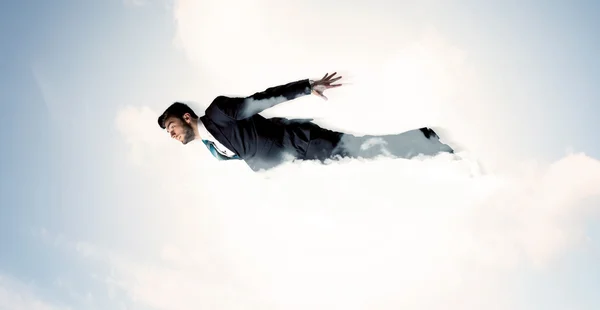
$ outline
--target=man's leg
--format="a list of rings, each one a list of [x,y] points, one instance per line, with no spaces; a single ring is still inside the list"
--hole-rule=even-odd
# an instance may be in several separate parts
[[[430,128],[425,127],[398,134],[384,135],[374,135],[356,136],[349,134],[344,134],[332,155],[336,156],[356,158],[373,158],[379,156],[387,156],[403,158],[410,158],[420,155],[433,156],[443,152],[454,153],[453,149],[449,146],[440,142],[436,133]]]

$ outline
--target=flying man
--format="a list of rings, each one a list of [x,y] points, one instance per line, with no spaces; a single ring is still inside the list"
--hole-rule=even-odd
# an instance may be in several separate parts
[[[170,137],[179,141],[184,145],[195,140],[201,140],[217,160],[243,160],[254,171],[266,170],[277,166],[291,159],[324,161],[328,159],[345,158],[373,158],[381,155],[408,159],[420,154],[432,156],[442,152],[454,153],[453,148],[439,141],[438,135],[431,129],[426,127],[398,134],[358,136],[323,128],[308,120],[300,120],[281,118],[264,118],[259,113],[278,104],[311,94],[327,99],[324,94],[325,90],[338,87],[343,84],[335,83],[341,78],[334,73],[317,80],[305,79],[273,87],[246,97],[217,96],[200,117],[187,105],[180,102],[172,103],[158,118],[158,125],[169,133]]]

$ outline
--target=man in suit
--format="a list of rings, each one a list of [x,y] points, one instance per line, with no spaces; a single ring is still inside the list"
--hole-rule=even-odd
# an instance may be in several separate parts
[[[264,118],[259,113],[280,103],[311,94],[327,99],[324,94],[325,90],[341,86],[333,83],[341,79],[333,73],[318,80],[305,79],[273,87],[246,97],[233,97],[219,96],[214,99],[202,116],[198,116],[189,106],[179,102],[172,103],[158,118],[158,125],[167,131],[173,139],[180,141],[184,145],[195,140],[201,140],[217,160],[244,160],[253,171],[273,168],[291,159],[324,161],[330,159],[346,157],[355,158],[372,158],[382,155],[409,159],[419,154],[428,155],[435,155],[441,152],[453,153],[452,148],[440,142],[436,133],[429,128],[421,128],[398,134],[376,136],[372,135],[358,136],[326,129],[306,120],[291,120],[284,118]]]

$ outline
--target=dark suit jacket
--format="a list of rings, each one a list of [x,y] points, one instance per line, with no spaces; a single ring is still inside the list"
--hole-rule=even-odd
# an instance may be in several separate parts
[[[258,114],[263,111],[280,103],[303,96],[311,94],[311,88],[308,78],[283,85],[272,87],[247,97],[233,97],[219,96],[215,98],[200,118],[210,133],[225,146],[237,154],[255,171],[272,168],[288,159],[316,159],[323,160],[329,157],[341,138],[341,133],[322,128],[309,121],[295,120],[290,120],[283,118],[272,118],[268,119]]]

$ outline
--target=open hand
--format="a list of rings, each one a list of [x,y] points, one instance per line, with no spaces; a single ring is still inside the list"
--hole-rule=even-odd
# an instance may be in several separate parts
[[[328,100],[328,98],[322,93],[327,89],[338,87],[342,85],[343,84],[331,84],[334,82],[340,79],[342,77],[341,76],[334,78],[333,77],[337,72],[332,73],[334,74],[329,75],[327,74],[321,79],[313,82],[311,86],[312,86],[312,93],[324,99],[324,100]]]

